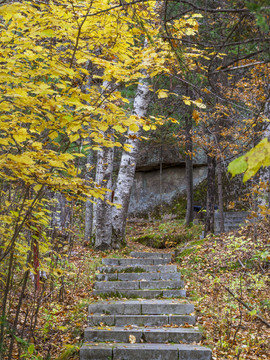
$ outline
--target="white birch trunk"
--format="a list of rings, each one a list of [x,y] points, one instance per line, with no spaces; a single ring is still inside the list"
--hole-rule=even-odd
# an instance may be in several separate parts
[[[270,167],[265,167],[260,169],[259,174],[259,180],[261,188],[261,194],[257,197],[257,201],[259,217],[261,218],[265,217],[263,215],[264,210],[269,208],[270,200],[269,183],[270,185]],[[264,113],[265,117],[270,120],[270,100],[267,100],[265,104]],[[269,122],[266,122],[266,125],[262,138],[268,138],[268,141],[270,141],[270,126]],[[269,89],[270,91],[270,86]]]
[[[112,193],[108,191],[105,193],[103,201],[99,198],[94,206],[93,227],[93,238],[95,242],[95,248],[98,250],[103,250],[111,248],[112,221],[112,206],[106,202],[108,201],[112,202]],[[98,152],[96,183],[103,188],[112,189],[112,179],[113,167],[114,151],[113,147],[105,147]]]
[[[85,241],[89,241],[91,237],[92,233],[93,210],[93,203],[88,199],[85,204],[85,224],[84,239]],[[94,155],[93,157],[93,152],[90,148],[88,155],[87,156],[86,173],[85,180],[90,181],[92,177],[93,170],[89,170],[89,169],[93,164],[94,160],[93,162]],[[89,138],[89,144],[91,144],[91,140]]]
[[[135,173],[139,140],[130,137],[126,144],[132,145],[131,151],[129,152],[123,151],[118,175],[114,197],[114,203],[120,204],[121,208],[112,207],[112,245],[114,248],[118,248],[125,243],[125,231],[129,201]],[[133,114],[137,115],[140,118],[146,116],[150,100],[149,78],[147,77],[139,82],[134,102]],[[129,131],[128,135],[134,135],[134,132]],[[140,131],[135,135],[139,136]]]
[[[93,207],[93,221],[92,230],[93,228],[92,236],[94,243],[94,245],[97,250],[101,250],[110,249],[112,246],[111,240],[112,228],[112,206],[108,202],[108,201],[112,202],[112,195],[111,190],[105,193],[104,200],[98,199]],[[100,187],[112,190],[113,159],[114,160],[114,147],[107,147],[103,146],[102,150],[98,152],[97,160],[96,173],[96,177],[95,181]],[[113,83],[106,81],[102,84],[104,88],[103,93],[105,96],[107,91],[112,91]],[[105,138],[110,137],[112,141],[112,138],[113,131],[109,129],[103,134]]]

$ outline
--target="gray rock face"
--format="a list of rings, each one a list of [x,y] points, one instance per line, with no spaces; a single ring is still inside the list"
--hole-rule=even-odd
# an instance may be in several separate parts
[[[185,177],[185,165],[178,165],[176,166],[170,167],[163,169],[161,177],[159,170],[140,171],[136,171],[129,205],[129,216],[134,216],[139,217],[153,211],[162,204],[171,206],[170,205],[185,192],[186,188]],[[194,168],[194,186],[200,184],[207,176],[207,166],[199,166]]]
[[[171,145],[167,144],[162,146],[162,150],[159,146],[155,146],[152,144],[143,144],[145,145],[140,147],[139,152],[137,156],[137,160],[136,171],[146,171],[159,170],[161,161],[163,169],[176,166],[185,166],[185,158],[177,145]],[[207,164],[207,159],[205,153],[201,150],[197,149],[193,161],[195,166]]]
[[[162,146],[162,151],[159,145],[156,146],[150,143],[141,146],[137,158],[137,162],[135,176],[129,206],[129,216],[133,216],[140,217],[152,212],[160,205],[170,205],[185,192],[186,188],[185,179],[185,160],[184,155],[180,153],[178,145],[171,145],[167,144]],[[206,154],[202,151],[196,150],[195,156],[193,160],[194,168],[194,186],[199,184],[207,177]],[[162,163],[162,172],[160,175],[160,163]]]

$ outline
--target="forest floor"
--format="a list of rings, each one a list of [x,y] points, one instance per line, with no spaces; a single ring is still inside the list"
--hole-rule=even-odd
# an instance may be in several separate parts
[[[87,245],[78,241],[73,247],[62,274],[62,287],[55,287],[54,292],[43,298],[41,302],[34,335],[24,346],[24,353],[19,354],[23,359],[44,360],[56,359],[58,360],[79,359],[79,349],[83,341],[83,331],[86,326],[87,312],[87,304],[99,298],[91,296],[91,292],[97,267],[101,264],[101,259],[108,256],[112,257],[127,256],[131,250],[142,251],[162,251],[145,245],[147,239],[153,244],[153,239],[159,239],[156,243],[166,252],[175,252],[176,256],[174,260],[179,267],[186,285],[187,295],[195,305],[198,318],[197,321],[204,334],[202,344],[211,347],[213,351],[213,360],[238,359],[269,359],[270,340],[270,288],[269,279],[270,261],[269,234],[270,226],[262,225],[255,230],[253,226],[246,227],[237,232],[218,236],[210,236],[202,240],[198,240],[201,228],[197,225],[186,229],[180,220],[148,222],[132,222],[127,227],[127,245],[122,251],[96,252]],[[33,300],[30,290],[26,298],[28,305]],[[19,358],[15,348],[13,359]],[[26,326],[21,317],[20,321],[21,327]],[[145,234],[152,235],[145,238]],[[160,242],[164,238],[168,239]]]

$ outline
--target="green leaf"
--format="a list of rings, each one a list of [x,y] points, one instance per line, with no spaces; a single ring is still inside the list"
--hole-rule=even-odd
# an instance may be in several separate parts
[[[242,156],[234,160],[230,163],[228,167],[228,171],[232,174],[233,177],[246,171],[248,166],[246,160],[246,156]]]
[[[42,35],[48,37],[53,37],[55,36],[55,32],[51,29],[46,29],[48,30],[45,30],[39,33]]]
[[[35,347],[34,344],[30,344],[27,351],[28,351],[29,354],[33,354],[34,352]]]

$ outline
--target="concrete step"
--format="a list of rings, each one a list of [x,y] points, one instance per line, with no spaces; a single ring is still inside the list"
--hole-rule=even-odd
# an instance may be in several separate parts
[[[200,331],[198,329],[190,328],[183,328],[179,327],[175,328],[167,328],[141,327],[130,326],[126,327],[88,327],[84,333],[84,337],[87,342],[105,342],[109,341],[114,342],[124,342],[129,343],[129,336],[132,335],[136,338],[136,343],[162,343],[166,342],[173,343],[177,343],[181,342],[186,343],[199,342],[202,336]]]
[[[161,272],[153,272],[145,273],[147,272],[143,272],[141,273],[122,273],[116,274],[118,273],[102,274],[96,274],[96,280],[99,281],[125,281],[144,280],[180,280],[181,276],[180,272],[171,272],[167,273]]]
[[[88,306],[88,311],[89,315],[96,315],[100,314],[111,315],[161,315],[165,314],[184,315],[191,314],[194,310],[194,305],[187,302],[189,301],[181,300],[156,299],[148,300],[144,299],[142,300],[123,300],[101,301],[93,303]]]
[[[125,326],[129,325],[146,326],[154,326],[175,325],[180,326],[184,324],[194,325],[196,320],[194,315],[170,315],[166,314],[162,315],[102,315],[94,315],[88,315],[88,327],[95,326],[101,326],[105,325],[110,326]]]
[[[160,258],[167,259],[171,261],[172,255],[171,253],[158,253],[142,252],[138,252],[134,251],[130,253],[131,258],[132,257],[139,258]]]
[[[147,344],[143,343],[129,344],[99,344],[93,343],[95,344],[86,344],[80,348],[80,360],[109,360],[107,359],[116,360],[211,360],[211,350],[205,347],[185,344]]]
[[[131,266],[125,265],[127,266],[122,265],[124,266],[108,266],[98,267],[98,269],[96,269],[102,273],[129,273],[156,272],[166,272],[164,273],[173,272],[177,272],[177,266],[175,265],[145,265]]]
[[[94,287],[95,290],[110,291],[127,290],[127,289],[131,290],[146,289],[182,289],[184,286],[184,282],[180,280],[154,280],[150,281],[144,280],[138,281],[135,280],[131,281],[99,281],[95,282]]]
[[[104,265],[98,269],[101,273],[97,274],[93,295],[102,295],[121,298],[135,297],[139,300],[112,300],[100,301],[90,304],[88,308],[88,327],[85,331],[85,339],[87,343],[80,349],[80,360],[206,360],[211,360],[211,350],[204,347],[193,345],[201,340],[202,335],[198,329],[191,326],[195,324],[194,306],[183,299],[176,299],[186,295],[180,273],[178,273],[176,265],[167,265],[171,260],[171,254],[131,252],[132,258],[121,259],[113,258],[106,258],[102,260]],[[160,296],[164,299],[154,299]],[[190,325],[181,327],[185,324]],[[173,299],[165,299],[169,297]]]
[[[170,260],[165,258],[126,258],[122,259],[114,258],[103,258],[101,262],[105,265],[114,266],[122,266],[151,265],[158,265],[167,264],[171,261]]]
[[[119,290],[121,289],[117,290],[114,289],[105,291],[103,290],[93,290],[93,295],[97,296],[101,296],[125,298],[143,298],[147,299],[156,298],[162,297],[160,298],[171,298],[175,297],[177,298],[181,297],[181,298],[186,296],[186,290],[182,289],[178,290],[170,289],[156,289],[146,290],[148,289],[140,290]]]

